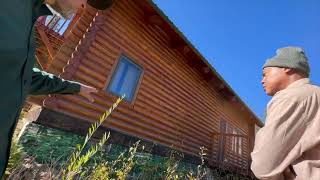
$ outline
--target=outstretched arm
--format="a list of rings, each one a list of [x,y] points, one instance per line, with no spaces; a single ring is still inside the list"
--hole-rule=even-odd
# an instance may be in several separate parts
[[[33,68],[32,76],[32,80],[29,92],[29,94],[33,95],[37,95],[58,94],[75,94],[80,93],[78,94],[86,98],[90,101],[93,102],[94,98],[93,100],[92,93],[98,92],[97,91],[97,89],[72,81],[65,80],[58,77],[54,75],[40,70],[36,68]]]

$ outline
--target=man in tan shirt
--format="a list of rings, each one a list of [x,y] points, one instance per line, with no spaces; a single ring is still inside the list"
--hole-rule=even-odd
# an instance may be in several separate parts
[[[252,160],[251,168],[253,172],[259,179],[277,180],[286,180],[290,179],[303,180],[320,180],[320,88],[309,83],[309,67],[307,59],[303,50],[297,47],[286,47],[278,49],[275,56],[267,60],[263,68],[263,74],[262,85],[267,95],[273,96],[267,107],[265,125],[256,135],[254,150],[251,154]]]

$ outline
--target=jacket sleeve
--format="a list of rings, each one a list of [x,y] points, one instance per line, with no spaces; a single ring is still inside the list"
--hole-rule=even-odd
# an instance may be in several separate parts
[[[40,70],[36,68],[33,68],[32,77],[32,81],[30,87],[29,94],[33,95],[37,95],[58,94],[74,94],[79,92],[80,90],[81,85],[75,82],[71,81],[69,81],[59,78],[56,76]]]
[[[260,179],[275,179],[280,180],[284,178],[283,175],[284,170],[291,165],[296,158],[300,156],[300,140],[306,128],[304,120],[305,120],[305,107],[303,102],[300,102],[291,98],[279,99],[273,102],[268,107],[265,126],[261,129],[260,129],[256,135],[254,150],[251,154],[252,160],[251,168],[256,177]]]

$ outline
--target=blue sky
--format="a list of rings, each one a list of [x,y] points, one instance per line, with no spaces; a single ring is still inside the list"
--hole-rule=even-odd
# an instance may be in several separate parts
[[[266,59],[274,55],[277,48],[291,45],[303,47],[308,57],[311,68],[311,74],[310,79],[315,85],[320,85],[320,0],[244,0],[240,1],[236,0],[199,0],[195,1],[187,0],[153,0],[159,7],[173,22],[212,65],[240,97],[252,110],[258,117],[262,118],[264,109],[270,98],[265,95],[260,83],[261,77],[261,68]]]

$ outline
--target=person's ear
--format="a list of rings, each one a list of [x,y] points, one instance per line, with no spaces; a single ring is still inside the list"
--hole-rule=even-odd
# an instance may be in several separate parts
[[[295,73],[294,69],[288,68],[284,68],[284,72],[289,75],[290,75]]]

